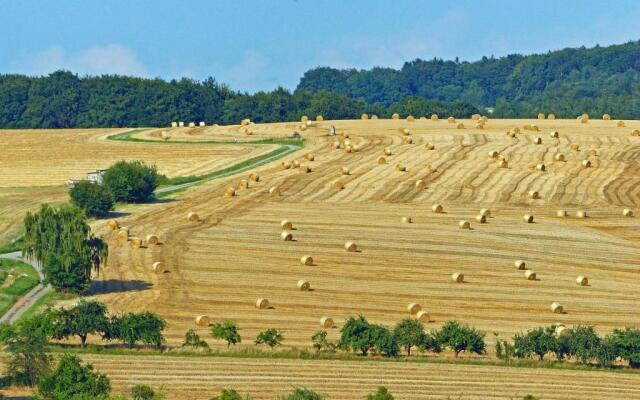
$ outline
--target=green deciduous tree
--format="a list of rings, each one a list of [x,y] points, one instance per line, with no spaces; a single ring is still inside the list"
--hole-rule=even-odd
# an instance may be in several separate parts
[[[56,339],[65,339],[71,336],[78,336],[81,341],[81,347],[85,347],[87,336],[90,334],[99,334],[103,335],[109,330],[109,320],[106,306],[98,301],[89,301],[82,299],[76,306],[69,308],[63,308],[55,312],[56,316],[56,320],[53,336]]]
[[[113,209],[114,201],[114,197],[110,190],[104,185],[82,180],[74,185],[69,191],[71,202],[83,210],[88,217],[102,217],[106,215]]]
[[[479,354],[484,354],[485,350],[484,333],[477,330],[466,325],[462,325],[456,321],[448,321],[441,329],[436,332],[435,337],[438,342],[441,346],[446,347],[454,351],[456,358],[460,352],[467,352]]]
[[[211,328],[211,333],[213,338],[226,341],[228,346],[229,347],[238,343],[241,343],[241,336],[238,331],[238,326],[234,323],[230,321],[225,321],[220,323],[214,323]]]
[[[201,339],[194,329],[191,329],[186,332],[184,341],[181,347],[187,347],[198,348],[209,349],[209,346],[207,342]]]
[[[371,325],[364,316],[361,315],[357,317],[349,317],[341,329],[341,335],[338,346],[343,350],[354,351],[360,351],[363,355],[367,355],[374,345],[371,333]]]
[[[44,376],[38,384],[38,393],[45,399],[50,400],[93,399],[108,395],[111,389],[109,380],[105,375],[94,371],[92,364],[82,365],[80,360],[76,355],[64,354],[60,358],[57,367],[50,373]]]
[[[162,332],[166,326],[165,320],[156,314],[149,312],[141,312],[139,313],[126,313],[119,316],[112,317],[108,331],[105,335],[105,338],[112,340],[118,339],[123,341],[129,347],[133,347],[139,342],[160,348],[164,342],[164,338]]]
[[[389,392],[387,388],[383,386],[380,386],[375,392],[368,394],[365,398],[365,400],[394,400],[394,399],[393,395]]]
[[[556,352],[558,344],[555,335],[555,327],[551,326],[546,329],[541,327],[530,330],[525,334],[518,334],[514,336],[514,345],[517,357],[524,358],[535,354],[541,361],[545,355],[551,352]]]
[[[640,367],[640,329],[624,328],[626,329],[615,329],[610,336],[610,339],[615,346],[617,355],[628,361],[630,366],[637,368]]]
[[[296,387],[292,392],[284,396],[280,397],[280,400],[324,400],[326,397],[323,395],[317,393],[311,389],[303,388]]]
[[[132,203],[137,203],[144,202],[150,199],[159,183],[159,176],[155,166],[149,166],[140,161],[118,161],[107,170],[103,177],[103,185],[110,190],[113,194],[116,201]]]
[[[569,334],[566,336],[569,350],[569,354],[574,355],[583,363],[587,363],[596,356],[598,347],[600,346],[601,339],[597,334],[592,326],[578,326],[570,329]]]
[[[328,352],[333,353],[336,349],[336,344],[328,340],[328,335],[327,331],[321,330],[314,333],[311,338],[312,340],[312,345],[317,354],[324,352]]]
[[[423,344],[427,340],[427,336],[422,325],[418,320],[410,318],[405,318],[396,324],[393,330],[393,333],[399,346],[403,347],[407,353],[408,357],[411,353],[411,348]]]
[[[232,389],[223,389],[220,395],[218,396],[213,397],[209,400],[246,400],[250,398],[248,396],[244,397],[242,397],[236,390]]]
[[[277,346],[281,344],[284,339],[284,337],[280,331],[274,328],[270,328],[258,333],[255,343],[257,345],[264,344],[268,346],[273,350]]]

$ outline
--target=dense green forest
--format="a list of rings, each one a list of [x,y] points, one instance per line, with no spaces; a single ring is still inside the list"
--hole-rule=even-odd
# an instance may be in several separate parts
[[[493,117],[533,117],[539,112],[552,112],[561,117],[574,117],[584,111],[597,116],[607,112],[615,118],[640,118],[640,41],[606,47],[570,49],[529,56],[513,55],[501,58],[485,58],[474,63],[439,60],[406,62],[400,70],[388,68],[374,68],[370,70],[343,70],[321,67],[306,72],[294,93],[280,87],[272,91],[249,94],[237,92],[211,78],[201,81],[186,79],[168,81],[111,75],[82,77],[67,71],[58,71],[46,76],[0,75],[0,128],[48,128],[166,126],[172,121],[204,121],[208,123],[234,124],[245,118],[258,122],[296,121],[303,115],[315,116],[319,114],[329,119],[357,118],[364,112],[388,117],[393,113],[419,116],[434,113],[444,116],[466,117],[477,112],[488,113],[487,108],[493,108]]]
[[[314,92],[320,90],[326,90],[342,94],[374,104],[388,106],[410,96],[441,101],[459,101],[471,104],[482,110],[488,107],[495,108],[493,116],[502,117],[533,116],[540,112],[552,112],[561,117],[574,117],[584,112],[596,115],[609,113],[615,118],[640,118],[640,40],[624,44],[605,47],[567,49],[536,55],[511,55],[501,58],[485,57],[476,62],[445,61],[440,59],[427,61],[418,59],[404,64],[400,70],[388,68],[374,68],[370,70],[346,69],[342,70],[325,67],[316,68],[305,73],[297,89]]]

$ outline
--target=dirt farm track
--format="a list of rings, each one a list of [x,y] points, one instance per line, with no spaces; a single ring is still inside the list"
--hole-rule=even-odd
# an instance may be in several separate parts
[[[492,352],[496,334],[503,339],[531,328],[555,323],[594,325],[600,333],[640,324],[640,150],[640,137],[631,134],[640,121],[625,121],[625,127],[616,127],[616,121],[536,120],[489,120],[481,130],[471,120],[381,120],[324,121],[301,132],[306,148],[252,171],[261,177],[246,188],[240,184],[250,173],[209,181],[160,203],[123,207],[118,222],[134,236],[159,235],[161,244],[135,248],[118,240],[103,221],[94,221],[93,228],[110,242],[110,260],[94,287],[96,297],[107,304],[111,312],[150,310],[167,318],[167,343],[179,346],[187,330],[193,328],[214,347],[223,345],[212,340],[208,328],[195,326],[194,317],[207,314],[212,321],[231,320],[239,324],[244,346],[251,346],[258,331],[272,327],[283,331],[286,346],[309,347],[311,335],[320,329],[319,318],[329,316],[337,322],[328,335],[334,341],[345,318],[362,313],[372,322],[390,325],[408,316],[407,304],[419,302],[432,318],[426,329],[436,328],[453,318],[483,330]],[[298,384],[329,394],[333,398],[358,398],[385,383],[398,398],[517,398],[529,393],[545,398],[640,398],[640,375],[583,371],[438,364],[224,359],[210,358],[131,357],[123,364],[117,356],[86,356],[114,379],[114,386],[121,389],[135,382],[164,384],[171,398],[206,398],[222,387],[234,387],[256,398],[272,398]],[[244,127],[153,129],[134,135],[141,139],[160,140],[162,130],[172,137],[167,143],[109,143],[136,157],[155,161],[172,176],[215,170],[273,148],[242,145],[171,144],[171,140],[190,141],[210,140],[243,141],[289,136],[301,123],[281,123]],[[34,166],[25,173],[34,186],[47,181],[43,167]],[[280,222],[285,219],[293,222],[293,241],[282,241]],[[522,259],[538,278],[530,281],[513,263]],[[93,148],[103,145],[105,133],[93,132],[87,142]],[[267,298],[272,306],[261,310],[254,307],[257,298]],[[492,210],[485,224],[475,220],[481,209]],[[155,274],[151,265],[159,260],[166,264],[166,272]],[[300,291],[296,285],[301,278],[310,282],[312,291]],[[345,252],[346,241],[356,242],[359,252]],[[565,313],[552,313],[551,303],[561,302]],[[13,168],[2,163],[0,176],[10,176]],[[300,263],[301,256],[313,256],[313,266]],[[453,282],[452,273],[464,273],[463,283]],[[588,277],[588,286],[576,284],[577,276]],[[189,222],[187,213],[196,212],[200,221]],[[460,229],[460,220],[470,221],[471,229]],[[443,206],[443,214],[431,211],[435,203]],[[20,165],[22,155],[15,153],[12,165]],[[303,165],[284,169],[281,161]],[[236,196],[224,196],[229,187],[235,188]],[[517,127],[521,131],[512,137],[505,134]],[[533,215],[533,223],[523,221],[524,214]],[[172,146],[182,146],[172,159]],[[333,124],[339,136],[328,135]],[[539,132],[524,128],[535,123]],[[269,194],[277,186],[280,196]],[[117,148],[107,159],[119,156]],[[625,208],[636,216],[622,215]]]

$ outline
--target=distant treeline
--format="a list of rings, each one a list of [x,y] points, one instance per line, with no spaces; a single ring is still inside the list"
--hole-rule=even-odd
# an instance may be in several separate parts
[[[399,70],[388,68],[374,68],[370,70],[316,68],[305,73],[297,89],[309,91],[327,90],[375,104],[389,105],[411,96],[448,102],[457,101],[471,104],[480,109],[495,107],[494,117],[533,117],[540,112],[553,113],[562,118],[574,118],[584,112],[598,117],[607,112],[615,118],[626,119],[640,119],[640,40],[624,44],[604,47],[566,49],[545,54],[524,56],[516,54],[500,58],[485,57],[476,62],[445,61],[440,59],[428,61],[419,59],[407,63]]]
[[[368,103],[360,99],[353,99],[344,95],[321,90],[313,93],[301,90],[292,93],[282,88],[269,92],[258,92],[252,95],[235,92],[211,78],[201,82],[188,79],[166,81],[159,79],[147,79],[119,76],[81,77],[66,71],[59,71],[44,77],[30,77],[19,75],[0,75],[0,128],[62,128],[168,126],[171,121],[188,121],[227,124],[236,124],[246,117],[255,122],[275,122],[299,120],[303,114],[313,118],[319,114],[328,119],[346,119],[359,118],[362,113],[376,114],[382,117],[389,117],[395,112],[404,115],[412,114],[417,116],[435,113],[448,116],[467,117],[479,111],[474,107],[460,102],[433,101],[416,98],[407,98],[389,106]]]

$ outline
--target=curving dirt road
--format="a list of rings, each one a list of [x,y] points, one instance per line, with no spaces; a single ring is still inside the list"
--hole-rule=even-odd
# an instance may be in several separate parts
[[[41,298],[52,290],[52,288],[49,284],[45,286],[42,282],[44,279],[40,266],[36,261],[32,261],[22,258],[21,252],[11,252],[13,253],[0,254],[0,258],[4,258],[23,261],[32,265],[38,274],[41,282],[24,295],[18,299],[6,313],[0,317],[0,323],[14,323]]]

